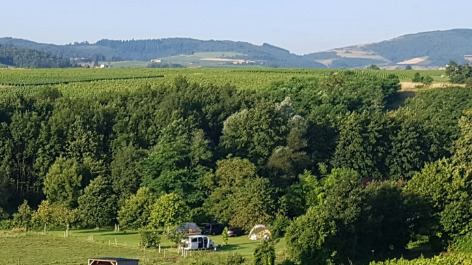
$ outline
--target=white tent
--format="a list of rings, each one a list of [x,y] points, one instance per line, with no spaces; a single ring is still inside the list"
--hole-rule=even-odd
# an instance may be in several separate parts
[[[269,230],[266,226],[261,224],[257,224],[250,231],[248,236],[250,240],[255,240],[266,239],[271,238],[271,233]]]
[[[198,225],[194,223],[185,223],[185,224],[178,227],[177,227],[176,231],[181,231],[187,233],[201,233],[202,231]]]

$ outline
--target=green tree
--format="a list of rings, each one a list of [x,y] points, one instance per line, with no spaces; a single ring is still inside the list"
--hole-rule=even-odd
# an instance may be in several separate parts
[[[98,228],[102,226],[108,226],[114,223],[116,219],[117,207],[117,198],[112,189],[111,185],[107,179],[101,176],[99,176],[91,181],[89,185],[85,189],[83,195],[79,197],[78,201],[79,205],[79,209],[83,217],[84,223],[88,225],[94,225]]]
[[[152,206],[154,202],[152,195],[149,190],[149,189],[144,187],[139,189],[135,195],[131,195],[131,197],[126,200],[123,207],[118,211],[118,220],[122,228],[137,229],[146,227],[148,224]]]
[[[217,220],[228,223],[233,226],[243,227],[249,229],[257,223],[267,223],[273,215],[275,208],[275,203],[273,199],[274,193],[274,189],[268,179],[257,177],[255,174],[255,166],[246,159],[228,157],[229,158],[217,162],[218,168],[212,181],[213,191],[204,205],[210,215],[214,216]]]
[[[371,65],[366,69],[373,70],[380,70],[380,69],[377,65],[373,64]]]
[[[305,171],[304,173],[299,175],[299,182],[290,186],[287,190],[285,197],[288,205],[290,216],[298,216],[304,214],[309,207],[315,206],[321,203],[324,195],[324,190],[323,186],[320,182],[317,177],[312,175],[310,171]]]
[[[224,243],[224,245],[227,245],[228,243],[228,227],[225,227],[222,233],[222,239]]]
[[[33,211],[28,204],[28,200],[24,200],[23,204],[21,204],[18,208],[18,209],[17,213],[13,214],[13,219],[16,227],[28,227],[31,223],[32,217],[34,212]]]
[[[425,78],[421,77],[421,76],[419,72],[416,72],[413,78],[412,77],[412,82],[423,83],[423,79]]]
[[[113,160],[110,165],[111,177],[112,185],[115,192],[120,198],[126,198],[133,194],[136,194],[142,181],[142,177],[137,171],[137,165],[147,154],[142,150],[138,149],[131,145],[127,145],[119,149],[115,155]]]
[[[429,76],[425,76],[423,79],[423,84],[428,85],[432,84],[434,80],[431,76],[427,75]]]
[[[54,211],[50,204],[47,200],[43,200],[39,206],[36,212],[33,213],[32,218],[32,223],[36,224],[36,225],[41,227],[44,226],[45,230],[48,225],[50,225],[54,226],[55,224],[54,215]]]
[[[448,159],[443,159],[428,164],[407,183],[407,189],[411,192],[420,196],[432,205],[437,215],[441,228],[438,232],[445,231],[445,237],[449,236],[454,237],[465,234],[472,229],[469,221],[472,216],[472,205],[468,198],[472,191],[472,173],[468,169],[470,166],[466,163],[452,161]]]
[[[287,108],[277,108],[273,102],[258,102],[256,107],[248,110],[246,109],[232,115],[225,120],[220,145],[225,148],[228,152],[237,156],[246,157],[252,162],[258,165],[265,165],[272,152],[275,147],[283,145],[288,130],[286,122],[283,116],[283,111]]]
[[[189,219],[189,209],[181,197],[176,194],[172,193],[170,194],[163,195],[156,200],[152,207],[149,220],[149,226],[155,229],[165,227],[171,227],[183,224],[183,223]]]
[[[266,240],[262,240],[260,245],[254,250],[253,257],[253,264],[256,265],[276,265],[275,261],[276,257],[275,252],[275,247],[273,242],[271,241]]]
[[[405,68],[405,70],[412,70],[413,69],[411,65],[407,65]]]
[[[46,175],[44,182],[44,187],[43,189],[48,201],[52,203],[57,203],[64,204],[69,207],[77,207],[77,202],[78,198],[81,194],[82,188],[82,178],[79,165],[75,159],[67,159],[59,156],[51,167]]]
[[[143,178],[142,186],[148,187],[151,191],[158,196],[171,193],[177,194],[184,199],[186,204],[195,208],[200,206],[203,202],[205,189],[201,184],[203,179],[210,171],[207,165],[213,154],[209,151],[209,142],[204,136],[202,130],[195,130],[191,128],[190,121],[179,119],[168,126],[164,129],[158,143],[153,149],[147,158],[143,159],[138,166]]]
[[[350,168],[359,172],[363,177],[380,178],[384,175],[386,175],[385,160],[389,146],[389,141],[387,137],[389,132],[388,123],[388,118],[383,112],[369,112],[365,111],[361,113],[352,112],[346,115],[340,126],[339,136],[335,152],[331,162],[334,168]]]

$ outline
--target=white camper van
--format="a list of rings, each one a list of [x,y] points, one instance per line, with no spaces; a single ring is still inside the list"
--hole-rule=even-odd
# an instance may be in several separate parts
[[[208,236],[200,235],[189,235],[182,240],[183,247],[181,247],[185,250],[201,250],[216,249],[214,242],[207,237]]]

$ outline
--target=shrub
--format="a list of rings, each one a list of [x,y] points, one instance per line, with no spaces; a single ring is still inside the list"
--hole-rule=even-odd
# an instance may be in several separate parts
[[[161,239],[160,234],[156,231],[152,231],[140,230],[139,233],[141,241],[141,245],[145,247],[151,247],[155,248],[158,247]]]
[[[284,236],[287,229],[290,225],[291,224],[291,220],[287,217],[283,215],[278,215],[273,221],[271,226],[270,229],[273,238],[277,238],[282,237]]]
[[[262,240],[260,245],[254,250],[253,257],[254,265],[275,265],[275,259],[276,257],[275,252],[275,248],[273,242],[268,240]]]

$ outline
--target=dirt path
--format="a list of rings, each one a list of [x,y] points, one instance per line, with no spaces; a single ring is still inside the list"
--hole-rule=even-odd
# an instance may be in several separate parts
[[[460,84],[440,83],[434,83],[428,86],[426,86],[421,88],[417,88],[417,86],[422,86],[422,83],[408,82],[400,82],[401,87],[402,85],[402,90],[400,91],[416,91],[434,88],[439,88],[444,87],[442,88],[449,87],[465,87],[465,84]]]

